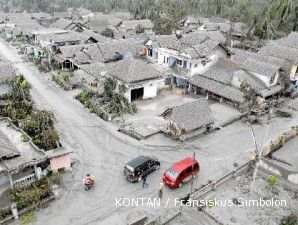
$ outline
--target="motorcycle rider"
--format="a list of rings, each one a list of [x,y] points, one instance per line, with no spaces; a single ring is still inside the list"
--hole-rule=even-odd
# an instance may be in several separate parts
[[[93,176],[88,173],[86,175],[86,179],[85,177],[84,182],[85,186],[92,186],[94,183],[94,176]]]

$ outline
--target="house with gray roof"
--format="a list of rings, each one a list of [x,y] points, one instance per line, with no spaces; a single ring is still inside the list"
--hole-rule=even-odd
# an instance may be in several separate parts
[[[14,188],[12,187],[27,185],[37,179],[40,179],[44,172],[40,165],[48,162],[48,159],[52,165],[51,159],[56,159],[62,156],[66,156],[63,160],[70,160],[67,155],[72,151],[57,149],[46,152],[44,150],[40,149],[33,143],[31,139],[24,141],[24,131],[20,129],[13,124],[10,119],[6,118],[1,118],[0,121],[0,189],[3,190],[7,188]]]
[[[182,140],[195,136],[207,131],[209,127],[213,124],[215,120],[212,112],[207,100],[205,98],[201,98],[192,102],[186,103],[182,105],[171,108],[166,110],[162,115],[167,122],[167,126],[166,130],[173,136]]]
[[[165,86],[163,74],[156,70],[152,64],[143,61],[138,59],[130,58],[106,64],[106,68],[104,74],[104,75],[108,77],[112,77],[117,80],[119,85],[124,85],[125,89],[125,96],[129,102],[140,99],[147,99],[156,97],[159,89]]]
[[[119,30],[125,33],[137,33],[139,28],[144,30],[143,31],[143,32],[149,34],[153,34],[153,24],[151,20],[147,19],[142,19],[144,20],[130,20],[122,21],[118,27]]]
[[[241,69],[237,64],[229,60],[225,59],[219,59],[205,71],[197,74],[191,77],[189,82],[196,93],[207,95],[208,99],[210,97],[221,101],[225,100],[231,103],[236,106],[238,106],[245,102],[244,94],[239,88],[232,85],[233,76],[235,72]]]
[[[186,89],[188,88],[188,81],[194,74],[203,72],[210,66],[220,58],[229,58],[231,53],[229,49],[228,49],[218,41],[211,40],[207,37],[196,32],[192,32],[179,38],[173,35],[154,37],[145,42],[145,47],[144,51],[146,56],[149,60],[157,63],[171,70],[167,73],[171,79],[172,85],[179,88]]]
[[[267,43],[264,47],[262,47],[258,53],[265,56],[269,56],[273,58],[285,60],[289,66],[290,79],[296,87],[297,92],[298,90],[298,49],[297,45],[298,41],[298,32],[292,32],[292,33],[287,36],[287,37],[277,40],[272,40]]]

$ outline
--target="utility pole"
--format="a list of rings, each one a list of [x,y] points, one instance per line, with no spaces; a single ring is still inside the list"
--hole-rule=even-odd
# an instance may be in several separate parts
[[[255,136],[254,133],[252,126],[248,123],[250,126],[252,130],[254,141],[256,147],[255,151],[253,155],[253,159],[256,161],[255,168],[253,173],[253,177],[250,189],[250,192],[252,192],[254,186],[254,182],[257,176],[258,169],[260,164],[260,160],[263,154],[265,140],[266,138],[269,125],[272,118],[272,116],[271,115],[273,110],[271,109],[270,109],[268,114],[268,118],[267,119],[265,131],[261,147],[258,149],[256,142]]]
[[[195,176],[196,175],[192,174],[191,187],[190,192],[190,196],[193,192],[193,184]],[[195,151],[193,154],[193,159],[192,170],[193,172],[195,161]]]

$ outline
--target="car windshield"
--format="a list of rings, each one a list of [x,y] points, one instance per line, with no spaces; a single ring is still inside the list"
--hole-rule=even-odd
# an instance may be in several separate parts
[[[176,170],[170,169],[168,171],[167,169],[166,175],[172,179],[176,179],[178,176],[178,172]]]
[[[127,165],[125,166],[125,170],[127,173],[131,173],[134,172],[134,169],[131,167]]]

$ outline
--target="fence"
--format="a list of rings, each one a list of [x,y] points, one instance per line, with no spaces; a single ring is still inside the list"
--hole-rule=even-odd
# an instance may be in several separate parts
[[[178,207],[180,208],[173,208],[167,209],[167,212],[152,220],[150,220],[144,224],[147,225],[164,225],[169,223],[182,213],[182,207]]]
[[[190,198],[195,199],[200,198],[210,192],[214,190],[219,186],[223,184],[232,178],[233,178],[244,171],[249,169],[251,166],[253,162],[252,160],[249,161],[240,166],[236,169],[230,172],[215,180],[208,183],[209,184],[202,185],[202,187],[194,191],[190,196]]]
[[[17,187],[18,187],[30,184],[36,180],[36,177],[34,173],[32,174],[31,174],[17,180],[13,181],[14,186]]]

